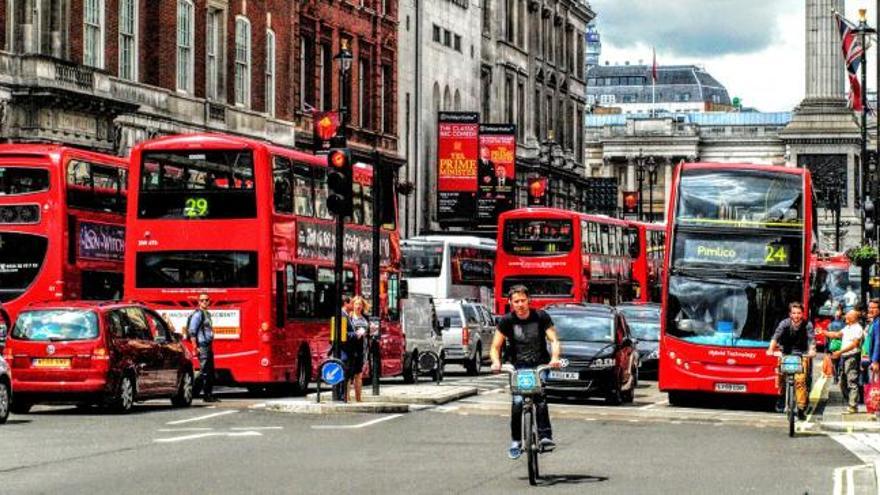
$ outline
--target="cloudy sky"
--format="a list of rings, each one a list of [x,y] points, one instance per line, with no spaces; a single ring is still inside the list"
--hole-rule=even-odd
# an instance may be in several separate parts
[[[650,63],[652,45],[656,48],[658,64],[700,64],[727,88],[731,96],[739,96],[745,105],[764,111],[788,111],[799,103],[804,94],[805,36],[805,0],[588,0],[597,15],[597,23],[602,39],[601,62],[621,63],[625,61]],[[846,7],[847,18],[856,20],[858,7],[867,7],[869,23],[873,25],[875,1],[848,1]],[[874,64],[869,62],[868,78],[873,79]],[[869,60],[877,56],[872,48],[868,53]]]

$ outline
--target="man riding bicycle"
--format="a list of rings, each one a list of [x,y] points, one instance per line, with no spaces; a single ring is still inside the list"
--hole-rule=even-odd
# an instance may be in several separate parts
[[[783,355],[789,355],[797,352],[805,358],[804,367],[805,372],[795,374],[795,391],[798,410],[797,415],[800,420],[804,420],[808,396],[806,382],[806,371],[809,370],[808,360],[816,355],[815,337],[812,324],[804,319],[804,309],[801,302],[792,302],[789,306],[789,317],[781,321],[775,331],[767,351],[768,356],[773,356],[781,345]],[[777,379],[776,383],[781,393],[776,405],[777,412],[784,412],[784,397],[783,378],[781,374],[777,374]]]
[[[544,311],[531,309],[527,287],[521,285],[511,287],[508,296],[512,311],[501,319],[494,336],[491,350],[492,370],[495,374],[501,371],[501,350],[506,340],[511,340],[509,359],[517,369],[526,368],[534,368],[543,364],[556,368],[560,367],[560,346],[555,327],[549,315]],[[546,399],[543,394],[534,398],[540,448],[544,451],[550,451],[555,447]],[[511,459],[518,459],[522,452],[522,420],[523,396],[513,395],[510,421],[512,442],[508,454]],[[547,347],[549,342],[553,356],[548,354]]]

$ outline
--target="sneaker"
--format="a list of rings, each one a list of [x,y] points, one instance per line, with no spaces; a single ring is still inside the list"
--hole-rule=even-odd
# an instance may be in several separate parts
[[[800,409],[800,407],[797,411],[797,416],[798,420],[803,421],[807,420],[806,419],[806,413],[804,409]]]
[[[781,398],[778,398],[775,404],[775,410],[777,413],[781,413],[785,412],[785,403],[784,398],[780,397]]]
[[[858,408],[853,406],[849,406],[848,408],[847,406],[846,414],[855,414],[858,412]]]
[[[554,450],[556,446],[555,442],[551,438],[547,437],[548,438],[543,438],[539,440],[539,446],[541,452],[550,452]]]
[[[522,452],[522,446],[521,442],[514,441],[512,442],[508,452],[508,457],[512,460],[516,460],[521,456]]]
[[[220,402],[220,399],[215,396],[211,395],[204,398],[203,401],[206,403],[213,403]]]

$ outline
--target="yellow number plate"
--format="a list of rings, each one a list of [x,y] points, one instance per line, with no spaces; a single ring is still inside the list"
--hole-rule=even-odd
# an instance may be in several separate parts
[[[33,366],[36,368],[70,368],[71,364],[70,359],[52,358],[38,358],[33,361]]]

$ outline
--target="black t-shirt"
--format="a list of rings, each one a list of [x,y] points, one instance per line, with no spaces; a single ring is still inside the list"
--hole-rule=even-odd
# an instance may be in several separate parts
[[[547,313],[541,310],[531,310],[527,319],[521,319],[513,312],[503,316],[498,325],[498,329],[510,343],[510,360],[516,366],[537,366],[543,364],[547,364],[550,360],[546,339],[546,329],[553,327],[552,319]]]

